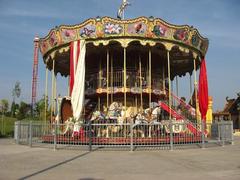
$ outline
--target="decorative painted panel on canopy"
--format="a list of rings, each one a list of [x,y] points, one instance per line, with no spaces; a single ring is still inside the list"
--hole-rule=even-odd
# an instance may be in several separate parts
[[[104,40],[108,40],[126,38],[133,38],[133,40],[139,39],[140,41],[148,39],[153,41],[168,42],[191,49],[199,53],[204,57],[206,53],[208,48],[208,39],[203,37],[199,34],[198,30],[194,28],[187,25],[173,25],[166,22],[158,18],[155,19],[153,18],[140,17],[135,19],[121,20],[115,19],[108,17],[102,17],[104,18],[89,19],[82,23],[77,25],[62,25],[51,30],[48,35],[44,38],[40,38],[40,49],[43,57],[59,46],[65,45],[72,41],[80,39],[85,39],[91,41]]]

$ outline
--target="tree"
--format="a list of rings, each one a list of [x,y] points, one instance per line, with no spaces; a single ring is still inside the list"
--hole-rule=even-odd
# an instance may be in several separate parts
[[[44,120],[45,118],[45,98],[43,95],[43,98],[36,102],[35,109],[34,108],[35,114],[39,120]],[[48,99],[47,101],[47,108],[46,106],[47,113],[47,117],[49,116],[48,107]]]
[[[20,120],[24,119],[25,118],[29,115],[30,115],[31,111],[31,105],[26,103],[22,101],[21,103],[20,101],[19,110],[16,114],[17,119]]]
[[[2,115],[1,126],[1,130],[0,135],[1,137],[1,134],[5,134],[5,129],[4,124],[3,117],[8,110],[9,107],[8,100],[4,99],[3,98],[0,102],[0,108]]]
[[[11,113],[12,117],[15,116],[16,107],[15,106],[15,99],[16,97],[19,98],[21,94],[21,90],[20,83],[18,80],[15,84],[14,89],[13,87],[12,94],[13,100],[11,108]]]
[[[8,100],[4,99],[3,99],[0,101],[1,113],[4,114],[8,111],[9,105]]]

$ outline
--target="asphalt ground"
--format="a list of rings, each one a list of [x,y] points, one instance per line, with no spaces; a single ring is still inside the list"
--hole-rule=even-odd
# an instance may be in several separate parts
[[[30,147],[16,144],[13,139],[0,139],[0,180],[17,179],[40,179],[44,180],[55,179],[99,180],[108,179],[132,180],[151,179],[163,179],[172,180],[189,179],[193,180],[197,179],[206,180],[240,180],[240,137],[235,137],[234,145],[216,146],[202,149],[200,148],[173,150],[141,150],[132,152],[128,151],[110,150],[97,150],[89,152],[77,149],[74,150],[64,149],[54,151],[53,149],[49,148]]]

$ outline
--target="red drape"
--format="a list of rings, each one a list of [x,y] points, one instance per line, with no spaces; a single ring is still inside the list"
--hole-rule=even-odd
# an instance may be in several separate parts
[[[200,112],[203,120],[206,120],[206,115],[208,108],[208,86],[207,73],[205,59],[204,57],[201,62],[199,78],[199,87],[198,91],[199,105]]]

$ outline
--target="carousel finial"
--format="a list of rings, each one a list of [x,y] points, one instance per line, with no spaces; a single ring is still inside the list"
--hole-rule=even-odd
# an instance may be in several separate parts
[[[122,0],[122,3],[118,11],[117,18],[122,19],[124,19],[124,10],[125,10],[127,6],[131,5],[130,2],[129,2],[126,0]]]

